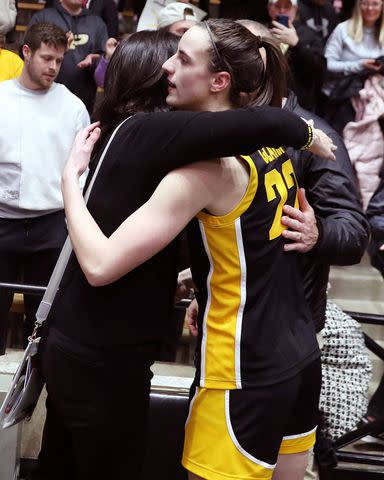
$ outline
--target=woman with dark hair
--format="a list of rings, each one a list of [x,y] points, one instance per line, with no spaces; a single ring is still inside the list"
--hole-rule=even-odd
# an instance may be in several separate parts
[[[177,240],[172,218],[164,218],[163,228],[172,233],[157,237],[148,231],[158,221],[155,217],[141,225],[141,237],[146,243],[139,247],[139,254],[128,267],[121,253],[127,240],[122,230],[145,206],[157,186],[170,171],[196,161],[239,153],[251,153],[265,144],[276,146],[290,144],[296,147],[308,145],[314,136],[313,150],[332,156],[328,140],[290,113],[268,107],[221,112],[165,112],[166,86],[170,93],[174,87],[162,76],[161,65],[169,54],[166,34],[157,32],[138,32],[120,44],[113,55],[107,72],[105,98],[98,115],[102,125],[99,155],[115,126],[132,115],[120,128],[111,143],[95,182],[87,206],[83,202],[76,177],[83,166],[70,161],[63,177],[63,190],[66,200],[69,230],[74,249],[53,306],[41,350],[41,363],[48,391],[47,418],[42,451],[39,458],[39,472],[34,478],[95,480],[108,478],[139,477],[145,447],[145,432],[151,377],[150,367],[167,335],[177,275]],[[208,98],[225,97],[222,81],[227,84],[230,74],[207,75],[210,86],[197,93]],[[84,160],[84,140],[88,148],[87,165],[89,160],[90,146],[99,135],[99,129],[90,129],[79,138],[73,150],[74,159],[79,156]],[[253,43],[254,57],[247,56],[252,73],[263,76],[264,69],[257,46]],[[252,94],[252,87],[239,72],[238,90],[236,98]],[[188,216],[192,212],[184,201],[179,207]],[[90,167],[90,178],[99,158],[97,154]],[[191,81],[199,82],[199,78],[192,72]]]
[[[118,52],[109,66],[104,85],[105,94],[95,115],[95,120],[100,120],[103,133],[108,131],[131,114],[141,111],[151,112],[169,110],[165,98],[167,83],[164,73],[159,66],[164,58],[172,56],[177,49],[180,38],[166,31],[150,31],[144,30],[126,41],[121,42],[118,47]]]
[[[198,367],[198,404],[211,394],[235,397],[236,408],[245,408],[250,414],[251,428],[246,431],[252,435],[249,453],[234,455],[233,444],[226,433],[218,440],[205,435],[207,431],[198,418],[203,409],[196,412],[188,425],[184,463],[190,471],[207,478],[219,478],[229,473],[234,478],[271,478],[283,435],[288,435],[281,453],[299,453],[299,471],[305,462],[306,450],[313,443],[319,381],[318,348],[304,298],[295,256],[283,253],[281,210],[283,203],[297,204],[297,188],[291,163],[281,147],[263,149],[248,157],[226,157],[239,152],[251,154],[262,144],[278,146],[286,143],[300,124],[281,123],[279,109],[229,110],[247,103],[273,102],[280,106],[282,88],[271,89],[279,50],[267,41],[257,39],[245,28],[231,21],[220,20],[193,27],[182,37],[177,54],[164,64],[168,79],[167,104],[190,112],[138,113],[124,124],[123,133],[118,133],[104,162],[86,208],[77,184],[78,175],[88,164],[90,149],[101,132],[94,125],[78,138],[63,176],[63,187],[69,231],[77,259],[72,258],[77,271],[68,273],[54,306],[54,328],[77,343],[97,343],[99,350],[118,343],[125,353],[135,347],[133,357],[137,363],[137,348],[147,348],[141,375],[149,371],[149,345],[154,349],[166,327],[166,310],[170,307],[175,275],[174,237],[199,212],[191,227],[192,254],[201,309],[199,322],[201,363]],[[112,58],[106,85],[106,102],[112,99],[114,114],[123,118],[139,109],[135,99],[141,97],[143,83],[149,92],[158,87],[149,80],[140,82],[136,96],[121,79],[114,81],[123,65],[139,60],[133,52],[124,51],[120,45]],[[194,448],[211,457],[213,462],[194,468]],[[129,299],[129,314],[124,316],[104,307],[112,302],[120,307]],[[147,284],[155,294],[142,320]],[[102,144],[110,130],[101,114]],[[156,79],[152,70],[143,59],[142,68],[149,70],[147,75],[135,78]],[[207,417],[223,426],[217,415],[222,409],[218,406]],[[221,156],[226,158],[187,165],[192,161]],[[288,470],[289,478],[298,479],[297,466]],[[50,352],[55,342],[50,333],[45,349]],[[222,469],[215,461],[228,456],[228,463]],[[156,108],[145,99],[141,104],[142,110]],[[267,418],[274,419],[271,434],[266,427]],[[329,143],[323,154],[333,157]],[[138,57],[149,54],[147,45]],[[266,449],[260,444],[260,437],[268,443]],[[144,415],[134,423],[144,424]],[[269,67],[265,71],[263,54]],[[192,439],[194,430],[200,437]],[[74,283],[74,275],[82,280]]]

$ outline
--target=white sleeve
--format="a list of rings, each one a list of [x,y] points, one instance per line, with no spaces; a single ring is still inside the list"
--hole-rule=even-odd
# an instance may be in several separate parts
[[[342,61],[341,59],[344,46],[344,34],[343,29],[346,26],[340,23],[335,29],[329,38],[325,48],[325,55],[327,62],[327,68],[329,72],[338,73],[355,73],[363,70],[363,66],[360,59],[356,60]]]
[[[89,125],[90,123],[90,118],[88,113],[84,105],[83,104],[81,108],[77,117],[76,134],[82,129]],[[79,181],[80,188],[83,189],[85,184],[86,179],[89,171],[88,167],[84,173],[80,176]]]
[[[15,0],[9,0],[9,11],[10,19],[12,23],[11,28],[15,25],[16,18],[17,14],[17,8],[16,10]]]
[[[88,112],[83,104],[82,107],[79,112],[77,117],[76,132],[77,133],[83,128],[89,125],[90,123],[90,118]]]

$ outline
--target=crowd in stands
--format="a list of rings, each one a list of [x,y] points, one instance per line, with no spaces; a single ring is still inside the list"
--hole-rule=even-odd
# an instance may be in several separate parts
[[[313,151],[286,149],[294,168],[287,191],[297,185],[301,188],[293,205],[281,205],[278,233],[285,241],[284,251],[298,253],[303,291],[323,355],[323,383],[320,401],[323,416],[318,434],[317,461],[329,461],[330,444],[335,434],[345,433],[340,425],[336,425],[329,403],[330,390],[336,385],[348,385],[349,389],[337,391],[335,398],[344,406],[355,427],[361,420],[369,422],[384,415],[384,376],[369,406],[367,394],[370,372],[369,359],[364,357],[362,336],[359,325],[326,300],[330,266],[358,264],[367,249],[373,266],[384,276],[384,0],[222,0],[214,12],[221,18],[232,19],[253,34],[261,59],[277,77],[287,79],[287,85],[264,77],[262,83],[252,82],[252,89],[238,71],[233,58],[223,60],[219,31],[205,23],[213,48],[214,61],[238,79],[236,107],[270,104],[302,117],[327,134],[337,146],[334,163],[326,160]],[[144,71],[142,61],[157,63],[166,50],[172,58],[183,35],[210,15],[212,7],[209,1],[132,1],[139,38],[132,32],[119,31],[119,11],[124,7],[114,0],[50,0],[30,20],[24,44],[16,46],[7,43],[7,36],[15,27],[17,10],[14,0],[0,0],[0,239],[0,282],[15,282],[21,278],[28,283],[46,285],[65,238],[64,205],[61,190],[61,175],[77,133],[92,120],[101,120],[101,136],[104,141],[117,121],[137,112],[161,112],[168,109],[165,103],[152,104],[144,98],[156,82],[172,96],[174,85],[165,79],[159,66],[146,70],[147,76],[136,82],[137,105],[132,99],[133,91],[118,84],[133,85],[136,72],[128,80],[124,53],[138,38],[152,46],[155,36],[146,36],[146,30],[158,31],[156,38],[162,48],[150,58],[149,52],[135,59],[137,71]],[[353,363],[347,356],[339,361],[339,370],[330,356],[331,335],[342,339],[344,334],[359,356],[359,362]],[[11,293],[0,290],[0,355],[6,351],[7,317],[12,301]],[[115,200],[123,199],[124,178],[107,177],[108,192],[100,190],[97,207],[101,219],[105,213],[100,194],[112,195],[113,181],[121,189]],[[25,341],[31,332],[39,297],[26,297]],[[181,109],[204,110],[198,102],[200,93],[196,87],[194,104],[181,104]],[[193,306],[189,314],[191,332],[196,331],[196,313]],[[124,219],[119,217],[107,230],[110,236]],[[85,277],[78,282],[90,298],[95,287],[84,288]],[[178,287],[189,289],[191,279],[182,277]],[[352,377],[357,378],[364,389],[354,390]],[[66,277],[76,277],[77,262],[73,259],[72,271]],[[172,63],[165,62],[168,78],[173,74]],[[317,469],[314,461],[308,474],[315,479]],[[132,44],[128,48],[125,43],[131,36]],[[103,97],[104,86],[110,97]],[[140,272],[135,281],[143,282]],[[165,148],[160,138],[158,148]],[[141,136],[134,133],[134,142]],[[115,292],[105,290],[107,296]]]

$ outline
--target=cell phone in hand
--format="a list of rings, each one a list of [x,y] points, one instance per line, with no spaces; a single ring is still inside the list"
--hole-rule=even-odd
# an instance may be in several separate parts
[[[275,18],[276,21],[287,27],[289,26],[289,16],[285,14],[277,14]]]

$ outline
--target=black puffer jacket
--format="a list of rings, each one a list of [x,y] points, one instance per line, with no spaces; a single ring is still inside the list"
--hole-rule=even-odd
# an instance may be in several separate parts
[[[326,294],[330,265],[351,265],[359,262],[365,250],[369,235],[369,227],[361,206],[354,183],[354,175],[347,151],[340,137],[324,120],[305,110],[298,105],[296,96],[290,93],[285,108],[306,119],[313,119],[316,127],[320,128],[331,137],[338,148],[336,153],[337,161],[331,162],[314,155],[307,151],[296,151],[288,149],[289,155],[293,162],[300,187],[304,187],[309,202],[314,209],[319,230],[319,238],[316,246],[312,251],[301,256],[302,266],[307,299],[311,309],[316,326],[316,330],[320,331],[323,327],[325,314]]]

